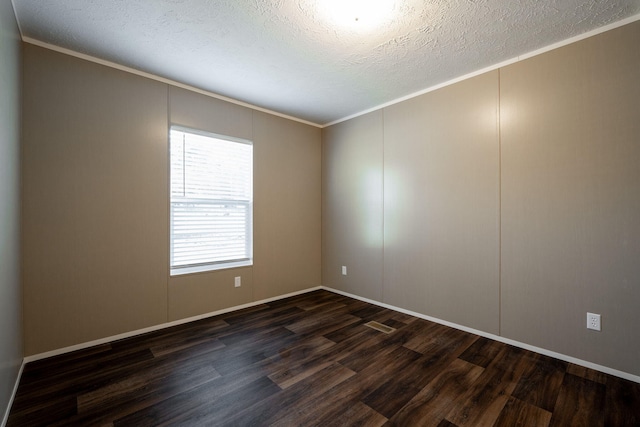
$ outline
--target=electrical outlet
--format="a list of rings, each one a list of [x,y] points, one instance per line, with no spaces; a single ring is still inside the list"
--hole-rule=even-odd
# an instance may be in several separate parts
[[[347,268],[346,266],[342,266],[342,275],[345,275],[346,277],[347,273]]]
[[[234,284],[235,287],[240,287],[241,285],[241,277],[235,277]]]
[[[600,314],[588,313],[587,314],[587,329],[595,330],[597,331],[601,331],[601,318]]]

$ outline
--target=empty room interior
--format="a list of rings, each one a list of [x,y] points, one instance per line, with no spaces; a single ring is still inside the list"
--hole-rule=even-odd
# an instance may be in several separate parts
[[[175,425],[622,426],[640,426],[640,3],[636,0],[597,1],[575,0],[381,0],[205,1],[145,0],[102,2],[75,0],[0,0],[0,404],[1,426],[74,425]]]

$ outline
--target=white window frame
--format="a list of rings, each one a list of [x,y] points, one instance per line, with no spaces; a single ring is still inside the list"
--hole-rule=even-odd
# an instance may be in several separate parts
[[[170,275],[173,276],[232,268],[244,267],[253,265],[253,182],[251,182],[251,194],[249,200],[239,200],[207,199],[183,197],[174,197],[172,190],[172,171],[173,173],[171,146],[171,132],[176,131],[226,141],[253,146],[252,141],[176,125],[171,125],[169,129],[169,206],[170,210],[169,217],[169,232],[170,236],[169,261]],[[247,206],[247,219],[245,225],[245,238],[246,256],[239,259],[232,259],[220,261],[213,261],[187,265],[174,265],[174,225],[173,221],[174,215],[174,206],[181,203],[196,203],[206,205],[235,204]],[[253,181],[253,152],[251,158],[251,181]]]

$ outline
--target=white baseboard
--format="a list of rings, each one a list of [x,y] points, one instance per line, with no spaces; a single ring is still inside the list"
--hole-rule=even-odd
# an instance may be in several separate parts
[[[0,427],[5,427],[8,421],[9,414],[14,400],[16,395],[24,367],[26,363],[24,359],[23,359],[16,378],[12,393],[6,407],[4,415],[0,424]]]
[[[191,317],[136,330],[91,341],[25,357],[23,364],[52,357],[79,350],[143,334],[160,330],[179,325],[235,311],[278,300],[322,289],[320,286],[315,287],[278,296],[248,303],[219,310]]]
[[[286,298],[303,294],[322,289],[399,312],[461,330],[507,344],[572,363],[635,382],[640,384],[640,376],[635,375],[559,353],[479,330],[412,311],[325,286],[319,286],[311,288],[224,309],[208,313],[133,331],[83,343],[47,352],[25,357],[21,366],[14,390],[14,395],[25,364],[31,362],[110,342],[135,336],[223,314]],[[2,427],[3,427],[9,412],[10,406],[8,407]],[[12,395],[11,402],[14,396]]]
[[[477,335],[507,344],[561,360],[598,371],[635,382],[640,384],[640,377],[632,374],[607,367],[566,355],[496,335],[457,324],[394,306],[335,289],[322,285],[322,289],[355,299],[389,309],[454,328]]]

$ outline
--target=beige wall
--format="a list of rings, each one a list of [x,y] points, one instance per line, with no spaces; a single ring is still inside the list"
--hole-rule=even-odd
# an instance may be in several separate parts
[[[640,21],[453,85],[326,129],[323,144],[323,213],[323,261],[323,284],[415,311],[640,376],[640,337],[636,327],[640,322],[640,120],[640,85],[636,82],[640,71]],[[383,206],[368,205],[354,197],[356,191],[338,184],[347,178],[352,182],[364,181],[371,168],[384,177],[384,189],[373,187]],[[366,235],[355,231],[354,226],[384,215],[384,245],[369,258],[355,252],[367,246]],[[370,271],[365,281],[358,276],[338,277],[336,271],[347,262],[354,262],[359,270]],[[602,332],[586,331],[586,311],[602,314]],[[381,160],[376,154],[379,146],[384,146]],[[385,261],[380,269],[380,251]]]
[[[20,281],[20,157],[19,141],[20,137],[20,45],[18,31],[10,0],[0,0],[0,226],[0,423],[1,425],[15,383],[23,355],[22,334],[22,307]]]
[[[254,299],[259,300],[321,285],[321,133],[320,129],[260,112],[254,112],[253,126],[254,132],[254,216]]]
[[[499,150],[496,114],[498,106],[498,72],[493,72],[464,82],[327,128],[323,136],[323,283],[330,287],[497,334],[499,325],[498,306],[499,179],[498,174]],[[341,274],[342,265],[347,267],[347,276]]]
[[[640,174],[640,22],[617,29],[501,69],[502,191],[502,328],[504,336],[640,375]],[[602,332],[587,331],[585,327],[587,311],[602,314]]]
[[[382,111],[377,111],[337,125],[323,129],[323,194],[322,215],[323,237],[322,243],[323,275],[323,285],[382,302],[383,224],[382,217],[383,157]],[[347,266],[347,276],[342,275],[341,266]]]
[[[30,355],[242,304],[268,297],[320,285],[320,130],[154,81],[30,45],[25,45],[24,72],[23,163],[24,219],[23,242],[25,310],[25,353]],[[255,151],[254,267],[169,277],[168,258],[168,127],[171,123],[254,140]],[[291,193],[283,195],[276,191],[292,180]],[[233,277],[242,276],[242,286],[235,289]],[[265,262],[281,267],[277,271]]]
[[[498,218],[499,202],[499,147],[496,115],[498,106],[498,74],[494,71],[387,108],[384,112],[384,288],[385,302],[463,325],[498,334],[499,318],[498,309],[499,227]]]
[[[166,273],[168,260],[167,233],[167,117],[166,86],[160,83],[30,45],[24,45],[23,128],[23,256],[25,351],[28,355],[84,342],[165,322],[167,310]]]

